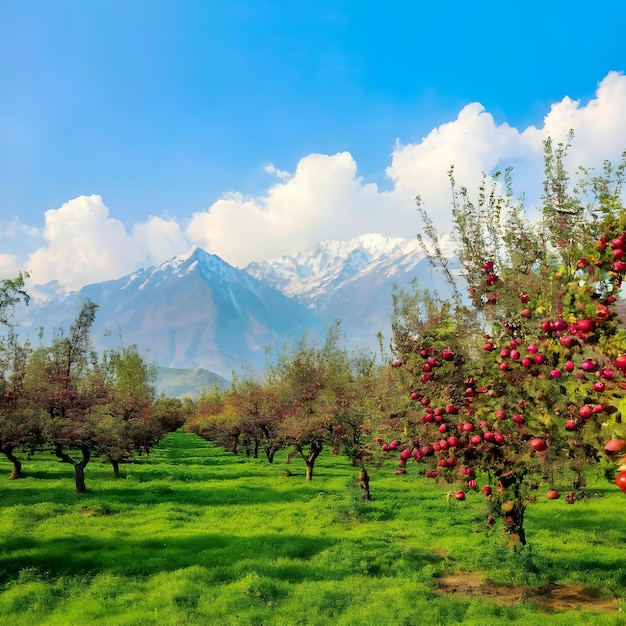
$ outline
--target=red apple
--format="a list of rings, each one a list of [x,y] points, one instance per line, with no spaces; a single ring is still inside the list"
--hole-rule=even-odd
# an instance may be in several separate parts
[[[552,324],[553,330],[562,332],[568,328],[568,324],[565,320],[561,319],[556,319]]]
[[[611,241],[611,247],[612,249],[623,248],[626,243],[626,233],[623,233]]]
[[[595,370],[596,366],[596,364],[590,359],[586,359],[582,361],[581,366],[582,370],[586,372],[591,372]]]
[[[605,444],[604,450],[606,455],[613,461],[615,461],[622,456],[626,455],[626,440],[616,439],[612,439]]]
[[[557,499],[561,496],[560,495],[557,490],[552,489],[550,490],[548,490],[546,494],[547,499]]]
[[[450,349],[444,349],[441,353],[442,360],[443,359],[447,361],[452,361],[454,358],[454,352]]]
[[[595,321],[588,319],[580,319],[575,324],[576,329],[581,331],[584,333],[589,333],[593,331],[595,327]]]
[[[541,452],[546,450],[547,449],[547,445],[544,439],[539,437],[536,437],[531,440],[530,444],[533,449],[538,452]]]

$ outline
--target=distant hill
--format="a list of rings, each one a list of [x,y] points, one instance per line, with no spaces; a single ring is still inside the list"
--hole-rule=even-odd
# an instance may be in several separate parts
[[[220,389],[227,389],[230,385],[229,381],[214,373],[202,368],[179,368],[159,367],[155,386],[159,395],[162,393],[169,397],[184,399],[182,398],[188,397],[192,399],[196,399],[205,391],[213,388],[216,386]]]

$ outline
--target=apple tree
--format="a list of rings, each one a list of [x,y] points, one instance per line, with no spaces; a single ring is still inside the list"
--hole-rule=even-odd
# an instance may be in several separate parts
[[[7,328],[6,334],[0,338],[0,451],[14,464],[10,479],[21,478],[21,463],[14,453],[16,447],[36,443],[39,430],[32,406],[28,401],[28,396],[24,392],[24,382],[27,364],[31,349],[28,342],[22,343],[11,321],[12,308],[20,302],[29,303],[30,298],[25,289],[25,275],[21,273],[14,279],[5,279],[0,282],[0,324]]]
[[[340,346],[338,328],[331,328],[323,344],[301,342],[296,349],[285,353],[268,375],[268,379],[273,381],[285,409],[277,431],[287,445],[293,446],[293,451],[288,458],[298,454],[304,462],[306,480],[312,480],[315,462],[326,445],[338,451],[344,445],[353,459],[357,458],[361,449],[360,441],[363,418],[359,405],[360,388],[354,358]]]
[[[37,408],[33,403],[26,385],[26,375],[32,348],[28,342],[21,342],[15,329],[10,328],[6,335],[0,341],[0,450],[14,466],[9,479],[16,479],[22,477],[22,463],[16,455],[16,448],[31,447],[42,442],[42,427]]]
[[[499,194],[500,178],[484,179],[474,203],[465,188],[457,189],[452,175],[453,211],[459,270],[441,253],[438,237],[427,214],[420,207],[432,260],[443,269],[454,295],[448,299],[404,295],[395,306],[394,326],[395,366],[413,378],[406,397],[417,410],[407,410],[399,446],[402,461],[411,457],[430,466],[425,475],[459,485],[453,494],[461,501],[485,479],[483,490],[489,502],[488,527],[501,518],[506,535],[514,545],[525,545],[524,517],[527,505],[535,500],[543,483],[546,498],[560,497],[556,486],[567,486],[569,503],[579,498],[584,487],[584,468],[600,459],[608,425],[621,422],[623,387],[621,356],[626,352],[625,333],[615,307],[626,266],[621,260],[626,253],[626,213],[620,201],[624,164],[614,169],[608,163],[601,177],[587,174],[579,188],[572,191],[563,164],[567,147],[545,142],[546,178],[541,221],[532,224],[509,193]],[[468,297],[461,293],[461,283],[467,285]]]
[[[31,359],[27,376],[30,393],[45,419],[44,432],[47,441],[53,446],[55,454],[61,462],[70,464],[74,468],[76,493],[86,492],[84,472],[93,451],[97,449],[97,435],[95,427],[99,413],[98,406],[107,402],[109,395],[102,373],[97,366],[97,355],[91,350],[90,331],[98,306],[90,301],[85,301],[76,319],[67,333],[61,329],[57,331],[51,345],[38,349]],[[81,455],[76,459],[75,451]]]
[[[154,415],[155,390],[153,385],[156,377],[155,367],[148,365],[138,351],[136,345],[106,351],[101,361],[94,369],[94,376],[97,372],[102,378],[104,394],[89,416],[93,424],[97,451],[104,456],[112,465],[115,477],[119,477],[119,464],[127,461],[135,451],[141,454],[148,453],[152,446],[160,440],[165,432]]]

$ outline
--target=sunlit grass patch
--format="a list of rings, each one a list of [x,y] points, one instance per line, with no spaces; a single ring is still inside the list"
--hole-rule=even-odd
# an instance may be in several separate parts
[[[623,598],[626,530],[621,522],[622,495],[609,490],[576,505],[541,500],[527,512],[529,546],[519,555],[506,550],[499,530],[484,534],[484,496],[471,492],[463,504],[447,498],[445,490],[420,476],[415,465],[406,476],[393,476],[391,468],[370,469],[372,502],[364,502],[355,480],[358,471],[343,457],[321,454],[313,482],[304,481],[304,468],[295,457],[287,467],[283,450],[274,462],[234,455],[186,433],[173,433],[149,455],[123,467],[121,479],[114,480],[110,467],[96,459],[87,468],[88,493],[76,496],[68,470],[43,451],[28,462],[28,478],[0,483],[0,625],[56,625],[225,624],[448,624],[546,623],[541,607],[529,601],[513,608],[488,599],[435,593],[437,579],[453,571],[478,572],[485,581],[521,586],[592,581],[602,595]],[[619,624],[620,614],[593,614],[593,621],[572,610],[550,614],[550,624]]]

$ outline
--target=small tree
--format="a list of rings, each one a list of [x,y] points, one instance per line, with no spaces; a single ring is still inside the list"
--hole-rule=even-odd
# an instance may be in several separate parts
[[[355,401],[357,394],[355,382],[354,361],[346,351],[340,348],[338,328],[330,329],[323,346],[301,342],[296,351],[284,355],[274,371],[270,373],[270,379],[276,380],[284,405],[288,407],[277,430],[288,446],[293,444],[294,452],[305,461],[305,480],[312,480],[314,466],[325,445],[336,446],[347,444],[352,451],[357,442],[362,417],[355,417]]]
[[[111,463],[116,477],[119,477],[119,464],[125,462],[132,456],[133,452],[148,453],[151,447],[160,440],[164,432],[159,422],[154,415],[154,405],[155,393],[153,385],[156,375],[156,368],[149,366],[140,355],[135,345],[107,351],[104,355],[99,369],[103,377],[107,393],[106,400],[95,407],[91,416],[98,449]]]
[[[28,342],[21,343],[15,329],[11,328],[0,343],[0,450],[14,466],[9,479],[19,479],[22,475],[22,463],[15,454],[15,448],[26,446],[33,446],[42,441],[41,420],[37,409],[33,404],[25,382],[28,365],[32,350]]]
[[[14,464],[10,479],[21,478],[21,462],[13,453],[16,447],[26,444],[32,444],[38,439],[39,427],[33,408],[24,392],[24,382],[30,350],[29,343],[21,343],[11,321],[12,308],[19,302],[29,303],[30,298],[25,289],[25,275],[21,273],[14,279],[5,279],[0,282],[0,324],[9,328],[6,336],[0,338],[0,451]]]
[[[46,415],[45,434],[60,461],[69,464],[74,468],[76,493],[86,492],[84,472],[90,460],[92,451],[98,447],[94,425],[97,421],[96,417],[101,414],[99,406],[109,401],[109,394],[100,371],[96,368],[97,358],[90,348],[90,331],[98,307],[92,301],[85,301],[67,336],[60,330],[50,346],[37,351],[32,360],[32,365],[29,369],[29,387],[36,403]],[[78,461],[71,455],[70,450],[79,450],[81,457]]]

